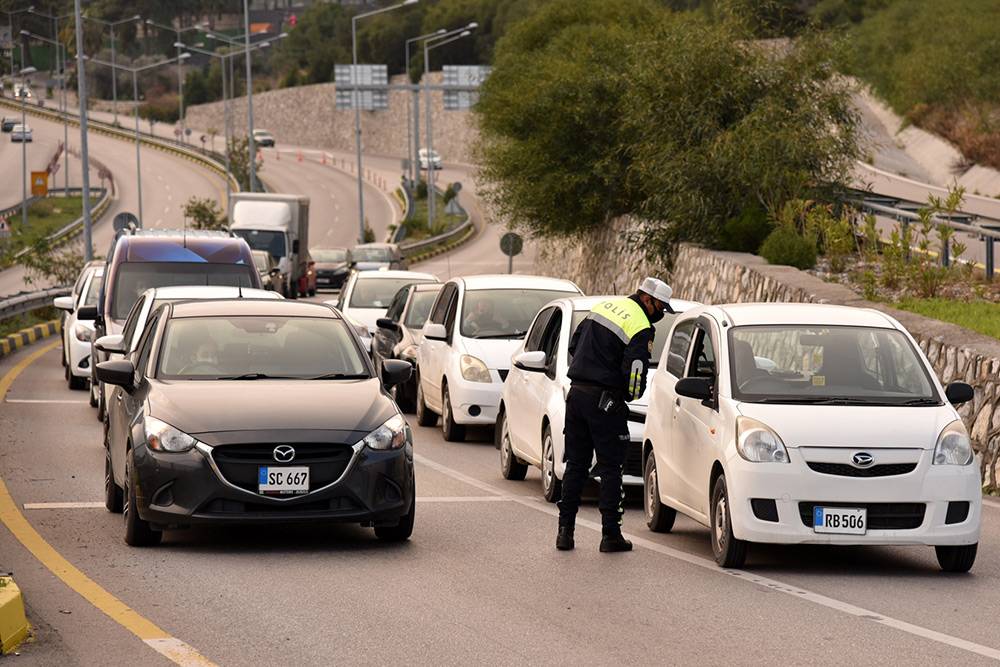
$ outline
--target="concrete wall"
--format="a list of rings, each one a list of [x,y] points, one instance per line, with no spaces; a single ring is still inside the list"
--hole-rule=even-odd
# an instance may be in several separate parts
[[[574,241],[541,241],[536,264],[537,272],[573,279],[589,294],[631,292],[644,275],[667,276],[677,297],[708,303],[759,302],[803,302],[828,303],[878,309],[897,319],[909,330],[931,362],[943,384],[958,380],[971,384],[976,390],[975,400],[959,408],[981,460],[985,483],[997,488],[1000,460],[1000,341],[953,325],[867,301],[843,285],[829,283],[790,267],[770,265],[755,255],[712,251],[686,244],[679,249],[672,271],[668,271],[659,261],[647,259],[637,239],[641,238],[642,224],[629,220],[619,220],[585,239]]]
[[[329,83],[282,89],[255,94],[253,98],[255,127],[271,129],[279,146],[305,146],[340,151],[355,151],[353,110],[335,110],[335,84]],[[389,93],[389,110],[374,112],[362,112],[362,129],[363,149],[368,155],[402,157],[406,154],[408,112],[412,113],[413,94],[407,91]],[[471,163],[471,150],[476,135],[471,112],[444,111],[441,92],[432,92],[433,145],[445,161]],[[189,107],[185,112],[187,126],[203,131],[214,127],[221,137],[225,125],[222,101]],[[234,130],[237,135],[246,133],[247,119],[246,97],[240,97],[233,101]],[[420,121],[420,135],[424,138],[426,130],[425,99],[421,96]],[[432,73],[431,80],[435,83],[440,81],[441,73]],[[403,83],[403,78],[394,78],[393,83]]]

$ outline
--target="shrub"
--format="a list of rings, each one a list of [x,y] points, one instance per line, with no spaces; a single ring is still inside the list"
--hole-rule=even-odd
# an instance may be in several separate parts
[[[815,266],[817,259],[817,243],[815,237],[811,235],[801,235],[792,228],[786,225],[781,225],[771,232],[760,248],[760,254],[771,264],[776,264],[792,266],[799,269],[809,269]]]
[[[227,219],[214,200],[191,197],[184,206],[183,211],[185,217],[191,219],[195,229],[212,230],[225,230],[227,226]]]
[[[449,184],[445,190],[443,194],[443,199],[445,204],[449,203],[453,199],[457,196],[457,193],[453,186],[453,184]]]
[[[719,242],[719,247],[724,250],[740,252],[757,253],[761,245],[773,229],[773,225],[769,220],[766,212],[758,204],[743,209],[739,215],[728,220],[722,227]]]
[[[427,182],[423,180],[419,180],[417,184],[416,191],[416,199],[426,199],[428,192],[428,187]]]
[[[41,199],[30,205],[29,210],[30,214],[37,217],[44,218],[51,216],[54,212],[55,208],[55,203],[48,199]]]

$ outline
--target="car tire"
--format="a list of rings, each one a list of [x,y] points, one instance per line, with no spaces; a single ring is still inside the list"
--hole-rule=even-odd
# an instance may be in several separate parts
[[[526,476],[528,468],[527,464],[519,461],[512,450],[509,429],[508,421],[504,412],[499,430],[500,446],[500,453],[501,473],[504,479],[514,481],[523,481]]]
[[[654,454],[650,452],[645,462],[643,479],[644,509],[647,526],[651,531],[661,533],[668,533],[672,530],[676,517],[676,510],[662,503],[660,499],[657,471]]]
[[[404,413],[410,414],[414,412],[415,406],[415,402],[412,397],[414,392],[411,381],[407,381],[406,383],[393,387],[392,392],[393,397],[396,402],[399,409]]]
[[[308,296],[311,297],[315,297],[317,293],[317,288],[313,288],[308,291]]]
[[[436,425],[438,417],[436,413],[429,409],[426,404],[424,398],[421,383],[419,377],[417,377],[417,389],[415,403],[415,412],[418,425],[426,427],[432,427]]]
[[[451,442],[461,442],[465,440],[466,429],[464,425],[459,424],[455,422],[450,399],[450,395],[447,384],[443,382],[442,401],[442,429],[444,440]]]
[[[716,479],[713,489],[710,506],[711,534],[711,541],[713,553],[718,566],[725,568],[738,568],[743,566],[746,558],[748,543],[738,539],[733,535],[727,486],[724,474]]]
[[[415,486],[415,480],[411,478],[411,490],[410,508],[406,515],[401,517],[398,524],[394,526],[375,526],[374,531],[377,538],[382,541],[387,542],[400,542],[408,540],[411,536],[413,531],[415,516],[416,499]]]
[[[72,374],[72,373],[67,365],[66,374],[67,374],[68,386],[69,390],[83,390],[87,389],[87,381],[85,377],[78,377]]]
[[[110,451],[107,447],[108,443],[105,441],[106,454],[105,477],[105,506],[107,510],[112,513],[119,514],[123,512],[123,492],[121,487],[114,481]]]
[[[103,423],[107,415],[106,404],[102,383],[98,383],[97,393],[98,395],[97,399],[98,403],[97,408],[97,420]]]
[[[130,546],[154,546],[160,543],[163,531],[153,530],[149,522],[142,520],[137,511],[137,504],[134,485],[131,478],[134,462],[134,450],[130,449],[126,456],[125,483],[123,512],[125,528],[125,542]]]
[[[96,408],[98,404],[97,392],[99,385],[91,379],[88,389],[89,389],[89,403],[92,408]]]
[[[968,545],[962,545],[940,546],[935,547],[936,556],[940,567],[944,572],[956,573],[965,573],[969,571],[973,565],[976,559],[978,548],[978,543]]]
[[[547,502],[554,503],[558,501],[561,497],[561,482],[556,475],[555,466],[554,444],[550,427],[547,423],[543,429],[542,442],[542,466],[541,471],[542,479],[543,497]]]

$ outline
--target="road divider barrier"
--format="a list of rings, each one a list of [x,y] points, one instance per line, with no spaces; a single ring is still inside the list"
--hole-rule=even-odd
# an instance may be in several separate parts
[[[28,637],[29,629],[21,591],[10,575],[0,576],[0,655],[8,655],[16,651],[19,645]]]
[[[58,319],[28,327],[0,339],[0,358],[8,356],[18,349],[32,344],[38,341],[55,335],[61,331],[61,323]],[[69,288],[66,288],[65,293],[69,293]]]

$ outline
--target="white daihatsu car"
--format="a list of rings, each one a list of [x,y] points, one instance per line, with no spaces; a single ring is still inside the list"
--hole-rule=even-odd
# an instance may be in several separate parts
[[[740,567],[751,542],[850,545],[933,545],[942,570],[964,573],[974,564],[980,532],[981,480],[967,431],[953,406],[973,399],[973,388],[958,381],[943,389],[913,339],[897,321],[879,311],[815,304],[744,304],[696,308],[677,318],[651,387],[644,447],[645,516],[652,531],[669,532],[678,510],[710,528],[714,556],[722,567]]]
[[[460,441],[464,439],[466,425],[492,425],[496,422],[503,384],[509,371],[513,353],[517,351],[532,321],[545,304],[562,297],[581,295],[579,288],[568,280],[526,275],[480,275],[453,279],[443,285],[423,329],[423,341],[417,349],[417,383],[416,414],[420,426],[433,426],[441,414],[445,440]]]
[[[563,432],[565,421],[566,398],[571,384],[567,374],[571,359],[568,350],[570,340],[579,325],[597,304],[614,297],[566,297],[546,305],[534,320],[523,344],[513,358],[513,365],[504,384],[499,416],[496,443],[500,450],[501,472],[506,479],[523,480],[529,464],[541,469],[543,497],[551,503],[561,498],[561,482],[565,469]],[[642,438],[649,394],[648,390],[636,401],[629,403],[629,429],[631,438],[623,469],[623,484],[634,486],[642,485]],[[649,376],[650,380],[656,372],[655,367],[676,315],[668,313],[656,324]],[[670,305],[676,313],[681,313],[699,304],[671,298]]]

